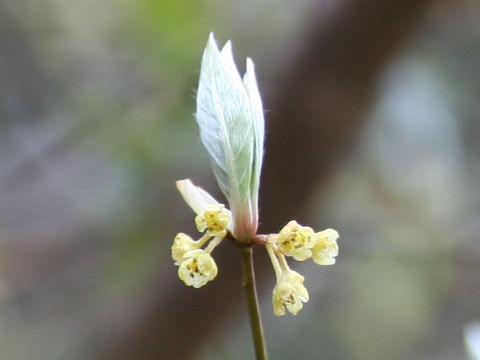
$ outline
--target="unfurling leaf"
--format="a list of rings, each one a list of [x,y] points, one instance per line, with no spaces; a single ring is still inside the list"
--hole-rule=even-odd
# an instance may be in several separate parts
[[[231,43],[227,42],[221,51],[217,47],[213,34],[211,33],[203,55],[197,97],[197,107],[196,116],[200,131],[201,139],[211,158],[213,170],[219,186],[229,202],[234,217],[234,235],[238,238],[247,238],[255,234],[258,223],[258,194],[263,152],[264,122],[262,103],[258,90],[252,61],[247,59],[246,73],[242,81],[233,59]]]

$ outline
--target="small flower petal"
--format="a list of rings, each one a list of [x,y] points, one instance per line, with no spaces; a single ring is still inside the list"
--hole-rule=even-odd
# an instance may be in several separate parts
[[[311,248],[315,245],[313,237],[314,232],[312,228],[303,226],[299,224],[294,220],[292,220],[281,230],[276,239],[278,245],[278,249],[284,254],[288,256],[292,256],[297,260],[302,261],[307,259],[312,256]]]
[[[179,265],[183,261],[183,257],[185,253],[191,250],[198,248],[198,244],[189,236],[183,233],[178,233],[175,238],[173,244],[171,248],[171,254],[172,258],[175,262],[175,265]]]
[[[316,243],[312,250],[313,254],[313,258],[314,262],[320,265],[330,265],[334,264],[336,260],[335,258],[338,254],[339,250],[338,245],[336,240],[340,237],[337,231],[332,229],[327,229],[315,234],[313,237]]]
[[[209,281],[213,280],[216,276],[218,272],[217,266],[212,256],[203,250],[197,249],[186,252],[183,257],[184,259],[180,265],[178,270],[178,274],[181,280],[188,286],[193,286],[195,289],[203,286]]]
[[[288,272],[284,273],[281,279],[277,283],[273,291],[272,300],[274,312],[275,315],[280,316],[285,315],[285,308],[295,316],[303,307],[303,303],[309,302],[309,295],[307,289],[303,286],[304,277],[298,273],[290,269]]]

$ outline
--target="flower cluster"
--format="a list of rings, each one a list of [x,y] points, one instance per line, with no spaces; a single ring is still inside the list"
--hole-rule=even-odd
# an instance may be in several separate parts
[[[335,263],[338,252],[337,240],[339,236],[336,230],[328,229],[318,232],[307,226],[303,226],[292,220],[280,230],[279,234],[271,234],[267,236],[264,244],[272,263],[276,276],[277,283],[273,290],[272,299],[274,313],[278,316],[284,315],[286,310],[295,315],[303,308],[303,303],[308,302],[309,298],[308,292],[304,285],[304,277],[289,267],[286,258],[291,257],[300,262],[312,258],[314,262],[320,265],[331,265]],[[232,213],[200,187],[194,185],[189,179],[177,181],[177,187],[187,203],[197,214],[195,218],[196,229],[203,234],[198,240],[194,240],[189,236],[183,233],[178,233],[175,238],[171,250],[172,257],[178,267],[178,275],[185,284],[197,288],[201,287],[215,278],[218,272],[217,266],[211,254],[213,250],[225,237],[229,232],[233,233]]]
[[[272,234],[268,236],[266,247],[276,274],[277,283],[273,291],[272,299],[274,311],[276,315],[280,316],[285,314],[285,308],[290,312],[295,315],[303,308],[303,304],[309,300],[308,290],[304,287],[304,277],[290,269],[286,261],[286,256],[292,257],[297,260],[301,261],[312,258],[314,262],[320,265],[331,265],[335,263],[335,258],[338,254],[338,245],[336,241],[339,237],[338,232],[332,229],[328,229],[315,233],[312,228],[300,225],[296,221],[292,220],[277,234]]]
[[[204,207],[203,211],[199,212],[195,218],[195,223],[198,230],[205,233],[199,239],[195,241],[189,236],[183,233],[178,233],[175,238],[171,250],[171,256],[178,267],[178,274],[181,280],[187,285],[196,288],[202,287],[208,282],[214,279],[218,272],[217,266],[211,254],[213,250],[227,234],[227,230],[231,222],[231,216],[230,211],[225,208],[223,204],[215,203],[206,203]]]

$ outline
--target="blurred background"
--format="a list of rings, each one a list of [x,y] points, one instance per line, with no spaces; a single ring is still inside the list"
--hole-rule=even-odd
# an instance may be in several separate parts
[[[273,271],[262,248],[255,249],[261,306],[271,359],[414,359],[467,360],[462,336],[465,325],[480,318],[480,191],[480,2],[473,0],[407,0],[400,2],[340,0],[259,1],[169,0],[105,1],[1,0],[0,9],[0,358],[8,360],[159,359],[253,359],[238,252],[227,242],[215,250],[220,275],[199,291],[182,285],[170,256],[170,246],[177,231],[194,235],[193,214],[176,191],[173,181],[188,177],[220,198],[193,116],[201,54],[211,30],[221,44],[232,38],[238,67],[243,73],[245,56],[253,57],[266,111],[266,151],[261,194],[261,232],[276,232],[292,217],[319,230],[332,226],[340,232],[340,255],[334,267],[319,267],[310,262],[291,265],[305,276],[311,299],[299,316],[274,317],[270,296],[275,283]]]

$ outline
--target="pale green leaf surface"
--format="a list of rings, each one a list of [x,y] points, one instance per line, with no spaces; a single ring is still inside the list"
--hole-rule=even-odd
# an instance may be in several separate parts
[[[220,52],[212,34],[210,34],[202,59],[199,83],[197,94],[197,109],[196,116],[200,131],[201,139],[212,160],[212,167],[218,183],[228,201],[234,215],[241,213],[249,224],[249,228],[256,229],[258,218],[258,191],[263,152],[264,122],[262,104],[255,77],[253,62],[247,58],[247,70],[242,80],[234,61],[231,42],[227,42]]]
[[[256,79],[254,65],[253,61],[249,58],[247,58],[246,67],[246,72],[243,80],[249,96],[250,104],[251,117],[254,129],[254,160],[251,183],[251,189],[253,212],[254,215],[258,213],[258,197],[263,156],[264,131],[264,120],[263,107]]]
[[[250,184],[254,144],[254,133],[249,114],[249,98],[233,60],[230,43],[227,43],[220,53],[212,34],[203,54],[197,98],[197,110],[196,117],[199,125],[201,138],[213,161],[213,169],[220,187],[233,209],[250,200]]]

